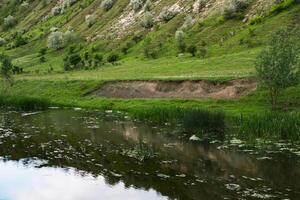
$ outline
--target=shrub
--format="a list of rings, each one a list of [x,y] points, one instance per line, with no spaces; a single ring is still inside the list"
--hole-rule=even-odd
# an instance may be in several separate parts
[[[52,48],[56,50],[60,49],[64,47],[64,40],[63,33],[58,31],[54,32],[53,32],[49,35],[48,40],[48,48]]]
[[[111,9],[113,6],[115,2],[114,0],[105,0],[101,3],[101,7],[105,10],[107,11]]]
[[[152,4],[150,0],[147,0],[144,6],[144,11],[150,11],[152,7]]]
[[[171,8],[165,7],[164,7],[159,15],[159,18],[165,22],[168,22],[169,21],[177,15],[177,12],[173,10],[169,9]]]
[[[272,37],[269,47],[261,52],[257,58],[256,63],[256,69],[258,77],[261,83],[263,83],[268,89],[270,97],[270,101],[273,109],[277,108],[277,101],[279,96],[283,89],[291,86],[296,85],[300,82],[300,64],[298,60],[298,54],[296,42],[295,41],[299,40],[291,36],[293,35],[285,29],[283,29],[276,32]]]
[[[82,64],[82,59],[80,55],[76,53],[69,55],[64,58],[64,70],[67,71],[73,70],[81,68]]]
[[[44,56],[47,52],[47,48],[41,48],[39,51],[39,55],[42,56]]]
[[[154,17],[151,13],[147,11],[144,15],[141,22],[141,25],[145,28],[149,29],[153,27],[154,23]]]
[[[23,45],[27,44],[27,40],[20,34],[17,34],[14,42],[14,47],[19,47]]]
[[[7,42],[5,39],[0,37],[0,47],[6,44]]]
[[[110,53],[112,54],[108,55],[107,60],[107,62],[115,64],[114,63],[119,60],[119,55],[116,53]]]
[[[184,53],[185,51],[186,46],[184,38],[184,32],[181,30],[177,30],[175,34],[175,38],[177,42],[178,50],[179,48],[180,53]]]
[[[249,6],[252,1],[253,0],[231,0],[231,1],[224,9],[223,14],[225,19],[231,19],[236,17],[241,16],[241,15]]]
[[[5,28],[10,28],[14,27],[17,23],[16,19],[14,18],[16,17],[14,17],[10,15],[5,18],[4,19],[4,24]]]
[[[52,8],[51,12],[53,16],[56,16],[60,14],[61,12],[61,8],[58,6],[56,6]]]
[[[93,15],[86,15],[85,20],[85,21],[89,28],[93,26],[95,24],[96,20],[96,19],[95,15],[91,14]]]
[[[194,58],[196,55],[197,51],[197,47],[194,45],[190,45],[187,49],[187,50]]]
[[[74,31],[72,30],[68,30],[63,34],[64,44],[68,44],[74,41],[76,37]]]
[[[181,28],[181,30],[185,31],[189,29],[193,26],[194,21],[191,15],[187,15],[185,19],[185,21]]]
[[[143,6],[145,4],[145,0],[131,0],[130,3],[130,5],[135,12],[139,11]]]
[[[9,57],[3,54],[0,54],[0,74],[4,80],[8,82],[11,86],[13,83],[13,81],[11,75],[12,70],[13,66],[11,61]]]
[[[145,57],[155,59],[158,57],[160,50],[157,46],[157,44],[153,43],[151,39],[152,38],[146,38],[144,41],[144,53]]]

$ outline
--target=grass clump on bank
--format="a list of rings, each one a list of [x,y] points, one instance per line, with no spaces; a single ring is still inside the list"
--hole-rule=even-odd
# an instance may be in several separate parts
[[[44,99],[30,97],[14,96],[6,96],[0,95],[0,107],[11,107],[16,108],[22,110],[42,110],[47,109],[50,105],[49,101]]]
[[[250,115],[246,117],[241,117],[237,120],[238,134],[241,138],[248,140],[252,140],[257,138],[266,139],[290,139],[296,141],[300,140],[300,113],[297,112],[293,113],[284,113],[272,112],[268,112],[263,114]]]
[[[131,110],[133,117],[142,120],[146,120],[150,121],[154,123],[158,123],[160,124],[169,122],[170,123],[178,123],[182,124],[185,130],[190,133],[224,133],[225,129],[225,113],[218,111],[209,111],[204,109],[194,108],[167,107],[155,107],[148,109],[141,109]]]

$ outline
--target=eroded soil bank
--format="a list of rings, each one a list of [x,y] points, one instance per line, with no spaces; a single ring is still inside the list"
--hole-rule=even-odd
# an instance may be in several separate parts
[[[252,79],[239,79],[225,82],[207,81],[202,80],[200,81],[130,81],[108,82],[103,85],[92,93],[92,95],[111,98],[128,98],[126,99],[135,98],[202,98],[225,99],[236,99],[246,95],[255,90],[257,86],[256,80]]]

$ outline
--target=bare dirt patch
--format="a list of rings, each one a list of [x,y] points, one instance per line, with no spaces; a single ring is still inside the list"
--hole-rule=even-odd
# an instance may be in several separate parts
[[[228,82],[200,81],[130,81],[108,82],[103,85],[98,89],[93,92],[92,91],[92,95],[111,98],[123,98],[127,99],[134,98],[202,98],[225,99],[236,99],[246,95],[250,92],[255,90],[257,86],[256,80],[252,79],[238,79],[240,80],[226,81]]]

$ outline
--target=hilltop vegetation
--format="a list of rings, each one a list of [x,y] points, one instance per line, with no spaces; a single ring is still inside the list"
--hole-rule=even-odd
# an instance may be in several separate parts
[[[81,1],[73,0],[2,0],[0,4],[0,18],[2,22],[0,28],[0,50],[10,57],[16,69],[14,79],[15,84],[10,89],[4,91],[9,95],[49,98],[58,104],[77,105],[88,105],[83,100],[96,102],[100,101],[105,105],[118,101],[83,96],[87,91],[91,91],[105,81],[112,80],[194,80],[205,79],[222,81],[232,79],[255,76],[255,69],[254,65],[257,54],[269,43],[272,33],[284,27],[291,30],[299,28],[300,10],[299,0],[146,0],[85,0]],[[253,96],[245,97],[240,106],[234,107],[235,102],[203,100],[199,104],[189,101],[191,105],[211,105],[208,107],[222,107],[236,113],[243,108],[243,103],[254,106],[256,110],[262,110],[262,105],[266,104],[266,94],[263,88],[259,88],[258,92],[254,92]],[[299,86],[287,90],[280,101],[284,103],[285,109],[298,109]],[[61,98],[63,91],[71,96]],[[89,103],[97,108],[98,103]],[[58,87],[58,82],[65,88]]]

